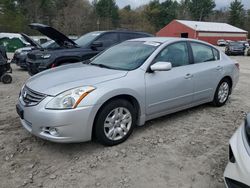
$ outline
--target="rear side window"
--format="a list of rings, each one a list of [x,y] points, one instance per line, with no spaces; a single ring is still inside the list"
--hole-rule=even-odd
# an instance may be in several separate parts
[[[135,38],[133,37],[135,36],[131,33],[120,33],[120,40],[121,42]]]
[[[201,63],[205,62],[214,61],[219,59],[219,52],[215,49],[209,46],[203,44],[197,43],[191,43],[191,47],[193,52],[194,62],[195,63]]]
[[[189,65],[189,58],[188,51],[188,47],[186,42],[179,42],[177,43],[171,44],[168,46],[163,50],[159,53],[154,62],[164,61],[165,62],[171,62],[173,67],[177,67],[182,66]]]
[[[106,48],[114,45],[118,43],[119,42],[118,38],[118,34],[116,33],[106,33],[104,34],[97,39],[98,42],[102,42],[103,43],[103,47]]]
[[[143,34],[137,33],[120,33],[120,40],[121,42],[132,39],[139,38],[143,38],[148,36]]]

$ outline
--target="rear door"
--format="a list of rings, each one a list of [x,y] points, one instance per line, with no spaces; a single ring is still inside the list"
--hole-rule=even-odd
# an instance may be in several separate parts
[[[214,93],[221,78],[222,77],[223,67],[220,62],[220,55],[218,50],[208,45],[202,43],[196,42],[190,42],[190,44],[192,51],[194,64],[191,66],[193,66],[194,84],[194,102],[200,102],[204,101],[204,102],[212,100],[213,98]]]

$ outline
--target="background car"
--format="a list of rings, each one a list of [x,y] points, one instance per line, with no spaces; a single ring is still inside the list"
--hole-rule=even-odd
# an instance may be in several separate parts
[[[230,141],[229,150],[229,161],[224,173],[224,176],[225,182],[228,188],[249,188],[250,186],[250,133],[250,114],[248,114],[245,120],[240,127],[233,136]]]
[[[11,63],[15,63],[15,64],[23,69],[27,69],[27,64],[26,62],[27,54],[33,50],[38,49],[42,50],[47,49],[55,49],[59,47],[58,44],[53,41],[52,40],[42,44],[37,43],[37,42],[30,37],[24,34],[20,34],[25,38],[26,41],[30,43],[30,46],[25,47],[17,49],[15,52],[11,61]]]
[[[60,47],[54,50],[35,50],[28,54],[27,58],[28,70],[31,76],[44,70],[66,64],[78,62],[87,60],[93,57],[104,50],[114,45],[129,39],[147,37],[151,37],[152,35],[147,33],[124,30],[104,31],[98,31],[89,33],[84,35],[75,41],[73,41],[63,34],[51,27],[45,25],[39,24],[31,24],[30,27],[40,32],[55,41]]]
[[[237,41],[243,44],[246,48],[249,48],[249,44],[248,41]]]
[[[130,40],[112,47],[101,54],[90,60],[90,64],[79,63],[63,66],[37,74],[26,82],[22,89],[17,107],[17,111],[20,116],[22,124],[26,130],[39,137],[56,142],[76,142],[89,141],[94,137],[101,143],[105,145],[116,145],[126,140],[132,132],[135,125],[142,125],[148,120],[205,103],[213,102],[215,106],[223,106],[227,101],[239,78],[239,68],[237,64],[213,46],[197,40],[174,38],[160,38],[155,37]]]
[[[246,48],[244,44],[239,42],[231,42],[226,46],[225,51],[226,55],[245,55],[245,50]]]
[[[221,39],[217,41],[217,45],[220,46],[224,46],[228,43],[223,39]]]

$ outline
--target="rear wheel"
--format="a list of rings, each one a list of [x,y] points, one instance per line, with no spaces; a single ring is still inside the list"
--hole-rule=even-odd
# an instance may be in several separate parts
[[[121,99],[117,99],[110,102],[103,107],[102,108],[98,114],[96,118],[95,125],[95,135],[97,139],[101,144],[111,146],[119,144],[125,141],[131,134],[134,128],[136,119],[136,112],[132,104],[129,102],[125,100]]]
[[[12,82],[12,78],[10,74],[5,73],[5,75],[4,73],[1,77],[1,82],[3,82],[5,84],[10,84]]]
[[[231,81],[230,83],[229,79],[226,78],[222,80],[221,81],[218,86],[216,90],[213,102],[214,105],[218,107],[223,106],[227,101],[229,97],[231,89],[232,85],[231,87]]]

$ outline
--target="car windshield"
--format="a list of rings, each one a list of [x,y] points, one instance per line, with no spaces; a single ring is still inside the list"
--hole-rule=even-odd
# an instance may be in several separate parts
[[[82,36],[76,40],[75,41],[76,44],[82,47],[86,47],[102,33],[100,32],[92,32],[88,33]]]
[[[92,60],[91,64],[94,65],[106,68],[122,70],[126,70],[128,71],[133,70],[141,66],[144,62],[157,48],[160,44],[160,43],[153,42],[131,41],[127,41],[113,47],[109,49],[103,53]]]
[[[57,48],[59,48],[59,45],[55,42],[52,40],[50,41],[49,41],[43,44],[41,44],[42,47],[46,49]]]
[[[241,47],[245,46],[244,45],[244,44],[237,42],[232,42],[231,41],[230,46]]]

